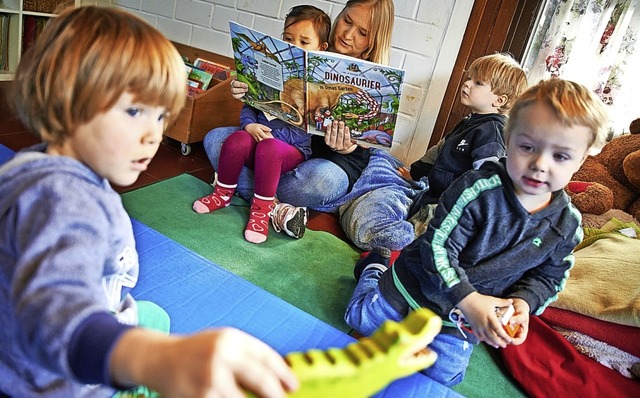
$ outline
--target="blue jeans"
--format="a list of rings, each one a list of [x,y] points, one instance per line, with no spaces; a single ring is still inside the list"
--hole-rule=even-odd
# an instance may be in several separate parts
[[[347,307],[345,318],[347,324],[365,336],[369,336],[387,320],[400,321],[404,318],[381,294],[378,282],[383,273],[380,269],[368,268],[363,272]],[[434,365],[420,372],[446,386],[452,386],[461,382],[467,369],[473,348],[471,344],[452,335],[440,333],[428,347],[439,355]]]
[[[350,202],[340,207],[338,211],[340,224],[346,234],[358,248],[367,251],[377,248],[387,248],[391,250],[400,250],[413,241],[414,237],[414,227],[407,219],[408,211],[412,201],[407,195],[396,186],[387,186],[374,189],[364,194]]]
[[[313,158],[303,162],[293,170],[282,175],[279,182],[276,196],[281,201],[296,206],[301,206],[313,208],[332,202],[347,194],[349,181],[345,172],[338,166],[332,162],[325,159]],[[230,127],[220,127],[212,130],[205,136],[203,144],[208,157],[213,167],[217,170],[222,145],[228,136],[240,128],[236,126]],[[249,201],[253,196],[254,184],[253,170],[243,167],[236,190],[243,197]]]

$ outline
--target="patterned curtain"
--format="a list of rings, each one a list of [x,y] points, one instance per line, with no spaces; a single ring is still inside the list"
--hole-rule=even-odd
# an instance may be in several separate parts
[[[560,77],[578,82],[593,89],[607,107],[609,112],[611,137],[627,132],[631,121],[640,117],[640,52],[637,41],[640,28],[640,0],[547,0],[538,21],[536,31],[525,55],[524,66],[529,72],[529,81],[533,83],[551,77]]]

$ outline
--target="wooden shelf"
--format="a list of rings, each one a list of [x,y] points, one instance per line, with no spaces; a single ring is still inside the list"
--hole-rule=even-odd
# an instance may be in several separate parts
[[[24,0],[2,0],[0,3],[0,15],[8,17],[9,22],[8,37],[5,39],[0,39],[0,53],[7,53],[7,63],[6,68],[0,70],[0,81],[12,80],[23,51],[23,39],[25,24],[25,17],[50,18],[56,14],[43,12],[24,10]],[[59,0],[58,4],[62,5],[66,3],[74,5],[79,5],[82,0]]]
[[[186,156],[190,151],[190,144],[202,141],[207,133],[214,128],[225,126],[239,126],[240,113],[243,103],[232,98],[230,87],[231,77],[223,81],[214,78],[209,88],[204,92],[194,97],[189,97],[178,119],[165,131],[165,135],[182,143],[182,151]],[[192,63],[197,57],[236,69],[232,58],[209,52],[179,43],[173,42],[175,46],[182,56],[187,57]]]

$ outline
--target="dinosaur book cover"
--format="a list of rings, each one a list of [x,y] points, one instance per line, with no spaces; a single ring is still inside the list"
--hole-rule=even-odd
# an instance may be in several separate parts
[[[266,113],[305,130],[309,133],[323,135],[327,126],[334,121],[343,121],[350,129],[352,137],[366,146],[378,147],[389,150],[392,145],[404,76],[403,70],[326,51],[307,51],[274,37],[230,21],[230,33],[238,80],[248,84],[250,90],[242,99],[249,105]]]

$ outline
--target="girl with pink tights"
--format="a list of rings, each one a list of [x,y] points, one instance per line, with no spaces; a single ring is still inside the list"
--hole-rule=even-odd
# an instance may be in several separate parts
[[[234,193],[243,166],[253,169],[255,178],[254,196],[252,200],[250,215],[244,234],[246,240],[253,243],[261,243],[267,240],[270,219],[279,180],[281,175],[292,170],[311,155],[311,136],[304,131],[278,119],[272,119],[262,112],[245,104],[242,110],[240,120],[241,130],[236,131],[226,139],[222,147],[219,162],[217,182],[213,193],[195,201],[192,209],[199,213],[208,213],[228,206]],[[293,7],[285,19],[283,40],[308,50],[325,50],[328,46],[328,40],[331,24],[329,16],[317,7],[304,5]]]

